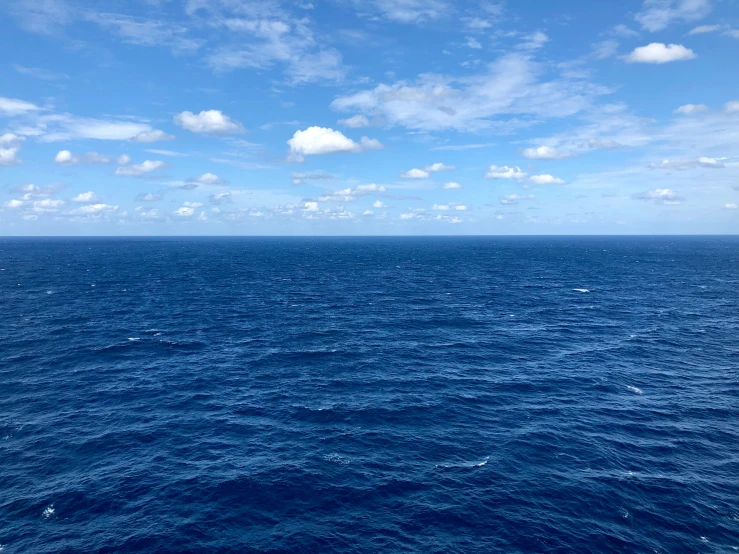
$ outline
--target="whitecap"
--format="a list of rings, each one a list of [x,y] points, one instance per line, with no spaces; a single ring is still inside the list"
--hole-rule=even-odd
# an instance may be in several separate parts
[[[44,510],[42,514],[44,518],[48,518],[52,516],[55,512],[55,510],[52,503],[52,505],[47,506]]]
[[[590,291],[589,289],[579,288],[573,288],[575,289],[571,289],[575,292],[585,293],[589,293]]]
[[[136,337],[130,337],[129,339],[128,337],[128,341],[137,341],[141,340],[140,338]]]
[[[643,395],[644,394],[643,390],[637,387],[630,385],[626,385],[627,388],[633,392],[637,394]]]
[[[49,290],[45,292],[47,293],[45,294],[49,295],[53,294],[53,291]]]

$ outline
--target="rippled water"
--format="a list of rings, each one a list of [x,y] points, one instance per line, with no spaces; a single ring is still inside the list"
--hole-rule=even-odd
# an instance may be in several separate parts
[[[0,240],[0,542],[3,553],[68,552],[485,552],[735,552],[739,544],[739,238],[388,238],[380,239],[115,239]]]

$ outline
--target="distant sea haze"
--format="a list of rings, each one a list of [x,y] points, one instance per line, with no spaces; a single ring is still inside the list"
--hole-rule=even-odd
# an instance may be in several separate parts
[[[7,553],[593,553],[724,553],[739,550],[739,237],[552,237],[538,238],[0,239],[0,552]]]

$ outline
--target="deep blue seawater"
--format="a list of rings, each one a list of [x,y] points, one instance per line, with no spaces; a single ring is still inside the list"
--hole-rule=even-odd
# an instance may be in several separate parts
[[[0,239],[0,542],[3,553],[135,552],[139,553],[376,552],[465,553],[622,553],[733,552],[739,550],[739,237],[613,238]]]

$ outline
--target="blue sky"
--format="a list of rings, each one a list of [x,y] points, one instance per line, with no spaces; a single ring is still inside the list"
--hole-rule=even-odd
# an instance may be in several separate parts
[[[735,0],[628,0],[621,2],[546,1],[322,0],[283,2],[279,0],[1,0],[0,11],[0,235],[227,235],[739,233],[739,2]]]

